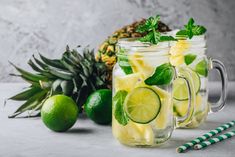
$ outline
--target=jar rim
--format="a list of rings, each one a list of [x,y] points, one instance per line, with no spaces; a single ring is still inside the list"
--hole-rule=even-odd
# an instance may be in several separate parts
[[[170,46],[170,42],[158,42],[160,43],[156,45],[148,42],[140,42],[138,39],[140,38],[121,38],[123,39],[119,39],[117,45],[120,52],[120,48],[125,50],[129,52],[129,54],[136,52],[143,54],[141,55],[150,56],[165,56],[169,54]],[[117,55],[123,55],[122,53],[118,52]],[[127,54],[126,54],[124,55],[129,55]]]

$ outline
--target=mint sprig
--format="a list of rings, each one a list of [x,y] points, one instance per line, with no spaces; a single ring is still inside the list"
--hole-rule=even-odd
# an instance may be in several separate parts
[[[181,37],[185,37],[191,39],[192,39],[193,36],[196,36],[201,35],[205,33],[207,31],[205,27],[200,25],[195,25],[195,22],[193,18],[190,18],[187,24],[187,25],[184,26],[184,29],[181,30],[176,33],[176,37],[180,38]]]
[[[158,29],[158,25],[160,18],[160,17],[158,14],[157,16],[148,18],[145,23],[139,26],[136,31],[140,33],[146,33],[146,35],[139,39],[139,41],[144,42],[149,42],[153,44],[158,44],[159,42],[168,41],[177,40],[174,37],[170,36],[162,36],[160,32],[156,29]]]

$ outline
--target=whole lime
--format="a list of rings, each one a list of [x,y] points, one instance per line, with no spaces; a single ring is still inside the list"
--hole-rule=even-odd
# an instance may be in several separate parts
[[[112,91],[108,89],[100,89],[91,94],[88,98],[84,106],[85,111],[88,117],[96,123],[101,124],[108,124],[111,122],[112,116]]]
[[[78,113],[78,108],[75,102],[70,97],[63,95],[56,95],[49,98],[45,101],[41,110],[41,118],[44,124],[50,129],[57,132],[63,132],[67,130],[72,127],[75,123],[77,119]]]

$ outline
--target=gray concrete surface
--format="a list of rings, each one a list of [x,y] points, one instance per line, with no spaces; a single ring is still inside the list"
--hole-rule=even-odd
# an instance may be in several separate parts
[[[229,80],[235,80],[235,46],[234,42],[235,38],[235,22],[234,18],[235,12],[235,0],[142,0],[54,0],[0,0],[0,81],[4,82],[15,81],[22,81],[8,75],[14,69],[9,65],[8,60],[13,62],[22,67],[29,69],[26,62],[34,53],[40,52],[50,57],[59,57],[64,50],[67,43],[74,48],[77,44],[86,45],[90,45],[95,48],[109,35],[117,29],[136,20],[152,15],[159,14],[162,16],[162,20],[168,24],[173,28],[177,28],[186,22],[190,17],[194,17],[198,23],[205,25],[208,29],[208,54],[213,57],[221,60],[225,63],[229,73]],[[210,79],[216,80],[215,74]]]
[[[110,126],[103,126],[97,125],[88,119],[84,118],[78,118],[77,123],[68,132],[62,133],[56,133],[51,131],[45,127],[40,118],[24,119],[8,119],[7,116],[14,111],[19,104],[19,102],[15,102],[9,101],[6,107],[0,107],[0,122],[1,126],[0,133],[0,157],[43,157],[41,156],[50,157],[83,157],[87,156],[92,157],[121,157],[119,156],[128,157],[156,157],[160,156],[169,157],[175,156],[206,157],[219,157],[223,156],[230,157],[234,157],[235,151],[235,142],[234,138],[225,141],[209,147],[206,149],[198,151],[192,151],[182,154],[176,153],[175,148],[184,143],[211,130],[224,123],[235,119],[234,109],[235,110],[234,100],[228,102],[228,104],[221,112],[209,115],[205,124],[196,129],[178,129],[174,131],[171,139],[163,146],[154,148],[134,148],[123,146],[114,139],[112,135]],[[0,83],[0,99],[1,105],[5,98],[11,96],[23,88],[26,84],[16,83]],[[215,83],[213,83],[210,89],[217,89],[214,87]],[[233,82],[231,90],[234,90],[235,85]]]

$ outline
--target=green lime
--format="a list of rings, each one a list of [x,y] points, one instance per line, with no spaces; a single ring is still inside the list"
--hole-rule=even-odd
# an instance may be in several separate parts
[[[75,102],[70,97],[63,95],[56,95],[49,98],[45,101],[41,110],[41,116],[42,120],[46,126],[50,129],[54,131],[61,132],[63,132],[67,130],[72,127],[75,123],[77,119],[78,113],[78,108]]]
[[[160,111],[161,105],[160,97],[159,96],[155,91],[150,88],[146,87],[139,87],[134,89],[127,95],[127,96],[124,103],[124,109],[127,114],[128,117],[133,121],[137,123],[145,124],[150,122],[156,118]]]
[[[177,100],[182,101],[188,100],[188,89],[186,81],[182,78],[178,77],[178,78],[174,80],[173,85],[173,98]],[[190,79],[186,76],[190,76],[192,80],[193,84],[194,92],[195,90],[196,94],[200,91],[201,83],[199,75],[195,72],[191,70],[187,69],[183,69],[186,71],[182,72],[182,70],[181,73],[183,73],[183,74],[188,71],[190,75],[186,75],[184,76],[188,79]]]
[[[91,94],[88,98],[84,106],[85,111],[88,117],[94,121],[95,123],[102,124],[108,124],[111,122],[112,116],[112,91],[108,89],[100,89]]]

